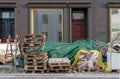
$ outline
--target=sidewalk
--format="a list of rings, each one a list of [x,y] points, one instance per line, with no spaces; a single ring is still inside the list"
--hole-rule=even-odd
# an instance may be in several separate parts
[[[28,73],[30,74],[23,73],[9,74],[0,74],[0,79],[120,79],[120,73],[100,73],[90,72],[86,72],[84,73],[50,73],[40,74]]]

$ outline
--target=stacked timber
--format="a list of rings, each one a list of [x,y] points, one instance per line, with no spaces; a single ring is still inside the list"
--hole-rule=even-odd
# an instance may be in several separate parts
[[[48,63],[50,73],[51,72],[68,72],[70,67],[70,60],[67,58],[49,58]]]
[[[44,34],[34,35],[35,34],[30,34],[28,35],[24,35],[24,43],[23,43],[21,48],[23,56],[24,56],[24,68],[25,72],[32,72],[36,73],[37,72],[44,73],[47,69],[47,64],[48,58],[47,54],[43,52],[43,47],[45,44],[45,42],[46,38]]]

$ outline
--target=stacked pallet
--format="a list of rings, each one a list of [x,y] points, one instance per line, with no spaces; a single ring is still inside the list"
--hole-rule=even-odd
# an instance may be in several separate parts
[[[48,60],[49,70],[51,72],[68,72],[70,67],[70,60],[67,58],[51,58]]]
[[[44,73],[47,69],[47,61],[48,59],[47,54],[40,52],[42,53],[34,54],[25,54],[24,57],[24,70],[27,72],[36,72],[34,73],[39,72]]]
[[[43,47],[45,44],[45,39],[46,39],[45,35],[35,35],[31,34],[29,35],[24,35],[24,43],[22,45],[21,50],[22,48],[22,53],[24,57],[24,68],[25,72],[39,72],[44,73],[47,69],[47,62],[48,58],[47,54],[43,52]]]
[[[39,46],[39,51],[37,52],[41,51],[42,52],[43,51],[43,47],[45,44],[46,37],[45,34],[40,34],[36,35],[32,34],[27,34],[23,36],[24,40],[24,43],[22,45],[22,49],[24,52],[24,53],[28,52],[26,53],[31,52],[29,53],[34,52],[35,52],[37,46],[38,48]],[[27,52],[27,50],[28,50],[28,51]]]

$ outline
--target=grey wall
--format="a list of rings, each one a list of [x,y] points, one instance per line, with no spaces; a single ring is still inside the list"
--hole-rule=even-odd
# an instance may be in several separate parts
[[[28,2],[32,2],[35,3],[33,2],[42,3],[40,2],[49,3],[89,3],[87,2],[91,3],[91,7],[89,8],[88,9],[88,25],[87,23],[88,27],[88,39],[96,39],[107,42],[109,41],[109,25],[110,27],[109,18],[109,11],[107,5],[108,2],[119,2],[120,4],[120,0],[0,0],[0,4],[1,3],[15,2],[17,5],[15,9],[15,24],[16,34],[19,34],[20,37],[20,39],[22,34],[26,34],[30,33],[30,10],[28,6],[27,5]],[[67,17],[67,14],[65,14],[70,11],[68,10],[70,9],[64,8],[66,13],[65,12],[64,17],[65,15],[64,20],[64,35],[65,33],[64,40],[66,42],[70,42],[70,37],[69,32],[70,32],[69,28],[70,30],[70,24],[69,15],[69,13]]]

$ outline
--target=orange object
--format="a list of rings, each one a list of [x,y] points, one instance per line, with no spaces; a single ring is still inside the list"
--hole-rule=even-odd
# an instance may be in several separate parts
[[[0,45],[2,43],[2,39],[0,37]]]
[[[11,41],[7,38],[6,41],[8,43]]]

